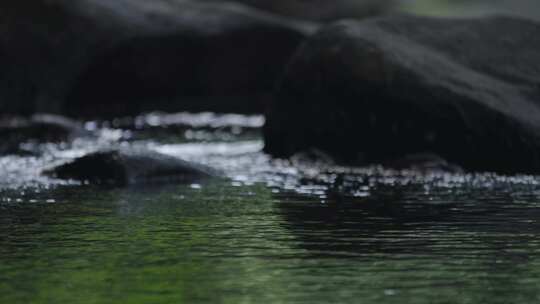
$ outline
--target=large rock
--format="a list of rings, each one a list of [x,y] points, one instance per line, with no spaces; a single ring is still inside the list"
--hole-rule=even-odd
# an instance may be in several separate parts
[[[267,115],[267,124],[265,128],[266,152],[283,157],[305,149],[318,148],[343,161],[357,163],[384,163],[410,154],[433,153],[468,170],[483,170],[505,172],[540,172],[540,51],[540,24],[530,21],[504,17],[494,17],[478,19],[442,19],[405,16],[394,16],[361,21],[342,21],[326,27],[304,44],[295,56],[281,84],[279,96]]]
[[[129,114],[150,110],[202,110],[252,112],[262,111],[262,101],[273,88],[276,77],[281,74],[283,66],[301,41],[314,29],[314,25],[279,17],[232,3],[200,3],[184,0],[38,0],[30,1],[4,0],[0,4],[0,112],[53,112],[81,116],[95,116]]]
[[[180,182],[191,182],[206,179],[213,177],[219,177],[221,173],[211,168],[201,165],[191,163],[178,158],[169,156],[156,152],[144,149],[132,148],[130,149],[124,148],[99,151],[83,156],[72,161],[55,167],[45,171],[44,174],[59,178],[76,180],[93,184],[100,184],[123,185],[147,183]]]
[[[270,1],[258,0],[236,0],[239,2],[278,14],[303,19],[307,19],[317,21],[330,21],[345,18],[362,18],[383,13],[394,7],[397,1],[395,0],[335,0],[331,1],[325,0],[274,0]],[[208,1],[223,1],[221,0],[205,0]]]
[[[403,2],[399,9],[420,14],[427,14],[441,16],[446,16],[477,17],[489,15],[500,14],[519,16],[527,18],[540,20],[540,2],[536,0],[476,0],[464,1],[432,0],[414,0]]]
[[[21,149],[21,144],[30,143],[40,144],[45,143],[53,143],[68,142],[78,138],[95,136],[92,132],[85,130],[81,123],[72,120],[62,116],[47,114],[36,114],[29,118],[23,117],[0,117],[0,151],[0,155],[11,154],[27,154],[33,152],[25,149]]]

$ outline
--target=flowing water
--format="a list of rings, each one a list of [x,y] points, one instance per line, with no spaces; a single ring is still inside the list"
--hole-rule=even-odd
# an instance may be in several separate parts
[[[109,124],[87,123],[86,127],[100,135],[94,139],[80,139],[71,144],[49,145],[28,144],[27,148],[37,150],[40,156],[1,157],[0,198],[0,303],[537,303],[540,299],[540,179],[529,176],[502,177],[491,174],[458,175],[387,171],[379,167],[361,168],[338,167],[326,162],[313,162],[305,155],[289,160],[274,160],[263,154],[260,128],[265,120],[260,116],[174,115],[150,115],[131,120],[118,120]],[[121,188],[98,187],[48,179],[39,174],[43,168],[112,144],[127,146],[143,145],[161,152],[213,166],[224,171],[230,179],[194,184],[140,185]]]

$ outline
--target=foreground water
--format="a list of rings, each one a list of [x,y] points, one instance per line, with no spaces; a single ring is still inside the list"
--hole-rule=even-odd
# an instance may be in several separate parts
[[[291,161],[273,160],[261,152],[260,129],[262,117],[218,116],[208,115],[146,116],[135,122],[117,122],[103,129],[93,122],[86,126],[101,133],[100,138],[80,140],[72,144],[36,146],[42,156],[0,157],[3,174],[0,180],[0,303],[335,303],[536,303],[540,298],[540,196],[539,178],[527,176],[503,177],[489,174],[457,175],[386,171],[381,168],[347,168],[309,161],[308,157],[298,157]],[[144,145],[158,151],[214,166],[226,172],[230,179],[211,181],[203,184],[134,186],[126,188],[101,188],[46,179],[38,175],[42,168],[114,143],[124,145]]]

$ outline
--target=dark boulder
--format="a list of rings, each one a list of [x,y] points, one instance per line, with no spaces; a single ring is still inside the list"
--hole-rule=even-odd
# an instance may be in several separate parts
[[[287,19],[231,3],[205,3],[183,0],[35,0],[31,1],[5,0],[0,5],[0,63],[5,63],[0,74],[0,111],[30,113],[38,111],[61,113],[77,116],[110,116],[136,113],[149,110],[199,110],[253,112],[261,112],[263,100],[270,94],[277,76],[281,74],[283,66],[301,41],[314,29],[314,25]]]
[[[280,86],[279,96],[269,110],[265,130],[266,151],[276,156],[287,157],[298,151],[314,148],[320,149],[342,161],[358,164],[388,162],[411,154],[432,153],[467,170],[540,173],[540,51],[540,24],[532,21],[505,17],[493,17],[477,19],[446,19],[405,16],[391,16],[363,21],[342,21],[324,28],[305,43],[294,57]]]
[[[35,114],[29,118],[23,117],[0,117],[0,137],[2,140],[0,143],[0,155],[9,154],[27,154],[33,151],[21,150],[21,144],[26,143],[37,143],[35,144],[68,142],[76,138],[95,136],[92,132],[85,130],[81,123],[72,120],[62,116],[47,114]]]
[[[397,170],[409,170],[422,173],[430,173],[443,172],[448,173],[459,174],[464,173],[463,169],[456,165],[450,163],[444,159],[437,155],[428,153],[421,153],[419,154],[406,155],[400,158],[394,159],[391,160],[382,164],[384,167]]]
[[[93,184],[122,185],[164,182],[192,182],[222,175],[216,170],[202,165],[195,164],[170,156],[144,149],[130,148],[132,149],[114,149],[95,152],[81,157],[67,163],[45,171],[44,174],[62,179],[70,179]]]
[[[335,0],[331,1],[325,0],[274,0],[270,1],[252,0],[236,0],[239,2],[278,14],[301,19],[307,19],[317,21],[330,21],[345,18],[362,18],[379,14],[386,12],[393,8],[397,2],[396,0]],[[205,0],[208,1],[223,1],[221,0]]]

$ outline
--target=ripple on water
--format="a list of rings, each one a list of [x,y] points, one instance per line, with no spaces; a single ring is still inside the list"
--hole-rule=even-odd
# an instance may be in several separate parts
[[[539,178],[532,176],[502,176],[488,173],[474,174],[419,173],[410,171],[394,171],[375,166],[360,168],[337,166],[330,163],[272,159],[262,152],[263,141],[228,132],[231,137],[199,141],[184,138],[186,125],[195,133],[202,128],[222,128],[242,116],[195,115],[163,116],[153,114],[135,119],[140,128],[121,127],[134,122],[115,121],[104,128],[97,122],[86,125],[99,135],[93,139],[81,139],[68,144],[38,146],[40,157],[0,157],[0,303],[84,302],[93,303],[116,302],[242,302],[357,303],[360,299],[366,303],[535,303],[540,294],[540,199]],[[187,185],[139,186],[111,189],[76,185],[40,176],[41,169],[111,145],[144,147],[215,167],[225,172],[230,180]],[[179,141],[156,141],[143,134],[148,126],[155,128],[162,124],[183,124]],[[239,125],[260,128],[261,120],[247,118]]]

